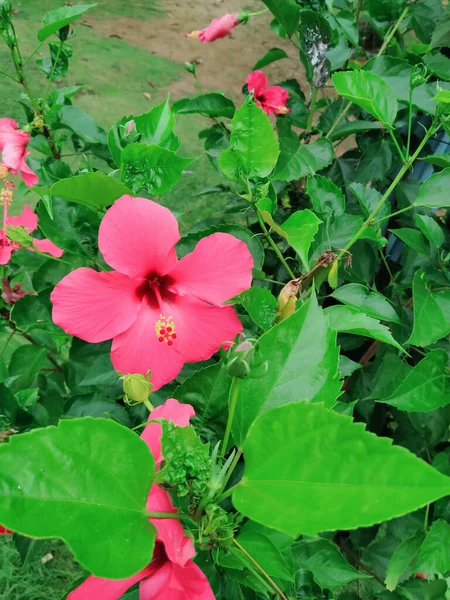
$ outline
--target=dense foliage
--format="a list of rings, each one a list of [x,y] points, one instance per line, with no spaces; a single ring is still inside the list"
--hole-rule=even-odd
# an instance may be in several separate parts
[[[297,80],[270,82],[262,69],[289,56],[276,46],[250,67],[241,107],[221,92],[209,92],[171,102],[169,98],[144,114],[123,116],[106,132],[75,103],[79,88],[51,85],[65,75],[72,60],[72,22],[96,5],[66,5],[44,16],[37,42],[48,46],[48,58],[37,60],[45,81],[39,93],[28,85],[27,64],[35,56],[22,57],[9,0],[0,0],[0,34],[12,57],[3,73],[16,86],[25,117],[20,125],[6,115],[0,117],[1,280],[0,367],[0,534],[12,535],[22,548],[37,538],[63,538],[88,576],[67,591],[69,600],[158,599],[190,600],[321,599],[441,600],[450,596],[450,395],[449,391],[450,277],[449,213],[450,203],[450,10],[440,1],[262,0],[273,15],[269,36],[288,39],[309,84],[308,98]],[[217,170],[217,187],[205,191],[212,203],[224,190],[234,195],[224,211],[180,238],[176,217],[164,206],[164,198],[196,158],[183,156],[173,124],[194,114],[206,118],[200,135],[208,158]],[[217,42],[262,13],[243,13],[218,17],[207,28],[187,34],[185,44]],[[76,173],[64,158],[74,153],[84,157]],[[198,83],[196,63],[185,64]]]

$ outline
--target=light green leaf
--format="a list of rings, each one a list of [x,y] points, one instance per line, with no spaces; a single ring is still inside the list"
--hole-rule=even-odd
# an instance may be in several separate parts
[[[381,324],[378,320],[368,316],[359,310],[350,306],[332,306],[324,310],[329,319],[331,328],[339,332],[354,334],[372,338],[391,345],[399,349],[400,351],[405,352],[398,342],[394,339],[389,329],[385,326]]]
[[[34,537],[59,537],[67,543],[82,566],[96,576],[108,578],[127,578],[147,566],[152,555],[156,531],[146,516],[146,499],[153,480],[154,460],[146,444],[133,432],[110,420],[87,418],[60,422],[58,426],[39,429],[13,437],[8,444],[0,445],[0,522],[18,533]]]
[[[450,186],[450,168],[446,168],[441,171],[430,176],[420,187],[414,204],[417,206],[422,206],[432,208],[450,207],[450,196],[449,192]]]
[[[428,282],[424,272],[419,271],[414,275],[413,284],[413,295],[414,321],[412,334],[407,343],[423,347],[433,344],[438,340],[450,333],[450,291],[446,290],[442,290],[434,292],[429,288],[430,284]]]
[[[289,35],[293,35],[297,29],[299,22],[299,16],[300,6],[293,0],[263,0],[264,3],[269,9],[277,20]]]
[[[173,110],[175,114],[201,114],[213,117],[221,117],[232,118],[236,110],[233,101],[222,94],[212,92],[187,99],[183,99],[173,104]]]
[[[199,436],[205,441],[209,441],[214,445],[222,439],[225,431],[228,403],[229,391],[232,379],[227,373],[222,363],[218,363],[197,371],[173,391],[172,397],[183,403],[192,405],[195,410],[195,416],[190,420]]]
[[[169,105],[169,95],[163,102],[154,107],[149,111],[140,115],[132,117],[134,121],[136,131],[141,135],[140,142],[146,144],[155,144],[166,147],[171,150],[176,149],[171,147],[171,141],[174,136],[173,131],[175,120]]]
[[[258,524],[254,524],[253,528],[247,528],[242,531],[237,538],[238,541],[247,551],[270,576],[279,578],[288,581],[294,581],[294,569],[290,567],[280,551],[275,544],[265,532],[265,528],[259,526],[261,530],[257,530]]]
[[[450,167],[450,152],[440,154],[433,154],[426,157],[419,159],[430,163],[431,164],[439,167],[444,168]]]
[[[299,401],[316,402],[324,402],[325,406],[331,407],[341,393],[338,368],[339,350],[336,344],[336,335],[330,328],[324,313],[313,296],[301,309],[263,335],[258,342],[257,360],[267,361],[268,367],[263,376],[258,378],[247,378],[241,382],[232,432],[235,443],[241,448],[249,428],[256,417],[273,407]]]
[[[347,377],[357,370],[362,368],[362,365],[350,359],[344,355],[340,355],[339,362],[339,370],[342,377]]]
[[[447,381],[447,374],[446,369],[448,361],[448,356],[445,350],[437,349],[429,352],[413,369],[394,392],[388,398],[377,400],[379,401],[394,406],[400,410],[408,412],[429,412],[437,409],[450,403],[450,396]]]
[[[412,536],[402,541],[395,551],[390,560],[385,580],[385,585],[389,591],[393,591],[398,584],[400,578],[408,568],[417,554],[424,538],[424,534],[422,531],[418,531]]]
[[[338,588],[357,579],[364,578],[370,578],[370,576],[359,572],[347,562],[334,543],[326,539],[319,539],[316,541],[312,540],[308,540],[297,543],[294,548],[294,555],[299,568],[312,572],[314,580],[322,589],[327,589],[334,591]]]
[[[428,69],[432,73],[437,77],[441,79],[449,81],[450,79],[450,59],[440,52],[435,54],[426,54],[424,57],[424,61],[425,65]]]
[[[279,146],[269,118],[260,107],[254,103],[252,96],[248,96],[241,107],[236,111],[230,126],[232,131],[229,148],[223,151],[219,160],[220,167],[225,175],[231,179],[238,181],[256,177],[267,177],[272,171],[275,166],[279,153]]]
[[[44,26],[38,32],[38,40],[42,42],[63,27],[69,24],[87,12],[91,8],[97,6],[97,4],[90,4],[86,5],[64,6],[56,10],[46,13],[43,19]]]
[[[369,291],[367,287],[361,284],[351,283],[340,287],[331,294],[332,297],[347,305],[359,310],[376,319],[398,323],[402,322],[398,315],[390,303],[379,293]]]
[[[432,524],[428,533],[422,545],[417,562],[417,570],[432,574],[436,573],[442,575],[446,574],[450,569],[450,524],[442,519],[439,519]]]
[[[266,52],[263,57],[258,60],[253,67],[252,71],[259,70],[272,63],[288,57],[285,51],[279,48],[272,48]]]
[[[323,213],[330,215],[339,216],[345,212],[345,198],[340,188],[339,188],[330,180],[325,177],[318,175],[315,176],[308,177],[306,192],[310,198],[313,207],[316,212]]]
[[[114,179],[99,171],[86,173],[66,179],[62,179],[52,185],[51,190],[52,196],[56,196],[69,201],[86,206],[94,210],[101,210],[111,205],[116,200],[123,195],[132,193],[129,189]]]
[[[387,127],[393,126],[398,110],[398,106],[397,99],[391,87],[380,77],[367,71],[359,70],[361,71],[346,71],[333,74],[332,79],[336,89],[340,95],[356,104],[368,112]]]
[[[426,255],[430,255],[430,246],[428,241],[426,237],[419,231],[415,229],[407,228],[401,228],[399,229],[389,229],[389,231],[406,244],[420,254]]]
[[[276,315],[277,300],[270,291],[264,288],[257,287],[253,287],[238,295],[234,300],[236,302],[240,302],[254,322],[262,329],[266,331],[271,328]]]
[[[328,166],[334,160],[334,151],[332,143],[327,139],[321,138],[309,144],[305,144],[301,143],[297,135],[293,131],[289,129],[289,123],[285,121],[286,125],[280,125],[279,130],[281,149],[280,156],[277,163],[274,174],[274,179],[279,180],[288,181],[297,180],[307,175],[312,175],[316,172]]]
[[[16,349],[12,355],[9,366],[9,375],[16,378],[13,383],[13,388],[16,390],[25,389],[31,386],[32,382],[36,378],[44,364],[47,352],[46,349],[35,345],[27,344]]]
[[[444,232],[435,219],[426,215],[416,214],[416,221],[417,225],[421,231],[428,240],[433,247],[438,248],[444,243]]]
[[[431,43],[433,48],[444,46],[450,47],[450,6],[447,5],[441,15],[432,34]]]
[[[125,147],[121,155],[122,182],[136,193],[143,189],[152,194],[162,194],[168,192],[179,180],[182,176],[183,170],[189,166],[195,159],[181,157],[174,152],[160,146],[135,143]]]
[[[365,431],[365,425],[353,422],[351,418],[339,415],[316,404],[300,402],[275,408],[261,415],[252,426],[243,448],[245,462],[244,477],[233,493],[233,505],[244,515],[256,521],[295,537],[301,534],[314,536],[321,532],[365,527],[406,514],[450,493],[450,478],[443,475],[402,447],[392,445],[392,440]]]

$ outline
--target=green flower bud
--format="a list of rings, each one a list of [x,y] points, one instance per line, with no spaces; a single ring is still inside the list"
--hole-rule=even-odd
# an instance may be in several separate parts
[[[415,88],[418,87],[426,82],[429,76],[426,68],[424,64],[419,64],[414,67],[411,74],[410,81],[411,88]]]
[[[254,362],[255,346],[251,340],[246,340],[239,342],[230,349],[226,369],[229,374],[233,377],[240,378],[246,378],[250,373]]]
[[[33,240],[24,227],[8,225],[6,233],[8,238],[12,241],[17,243],[24,248],[28,248],[33,246]]]
[[[125,401],[128,403],[147,403],[152,389],[152,385],[150,382],[150,378],[151,372],[149,371],[145,377],[140,374],[133,374],[123,375],[121,378],[123,382],[123,390],[125,397]]]

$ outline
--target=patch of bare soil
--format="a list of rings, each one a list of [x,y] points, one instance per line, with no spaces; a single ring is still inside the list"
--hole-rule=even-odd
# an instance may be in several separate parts
[[[292,58],[296,58],[296,50],[288,41],[280,39],[268,27],[271,17],[269,13],[250,19],[247,25],[240,25],[234,31],[232,38],[226,38],[212,43],[202,44],[197,40],[184,37],[184,33],[206,27],[212,19],[228,12],[241,13],[243,0],[163,0],[160,7],[166,12],[165,16],[148,21],[141,21],[130,18],[86,19],[86,23],[93,27],[98,34],[107,37],[118,37],[130,44],[146,49],[151,53],[168,58],[178,63],[200,61],[197,73],[202,86],[206,91],[221,90],[239,102],[242,97],[241,90],[246,78],[259,58],[272,47],[283,48]],[[297,78],[303,87],[304,77],[297,60],[284,59],[263,69],[272,84],[288,78]],[[180,81],[171,84],[171,91],[176,98],[197,92],[192,74],[185,72]],[[260,2],[244,6],[249,12],[261,10],[265,6]]]

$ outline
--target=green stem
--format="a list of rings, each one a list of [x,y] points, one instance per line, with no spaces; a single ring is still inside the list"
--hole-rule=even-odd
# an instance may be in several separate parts
[[[358,27],[358,24],[361,11],[363,2],[363,0],[358,0],[355,13],[356,26]]]
[[[154,407],[150,402],[148,398],[142,402],[144,403],[144,404],[149,411],[150,412],[152,412],[154,409]]]
[[[306,129],[305,133],[311,130],[312,125],[315,111],[317,95],[317,91],[318,91],[317,87],[313,85],[311,91],[311,96],[308,117],[307,122]]]
[[[23,66],[26,66],[29,61],[39,50],[42,47],[43,43],[44,42],[40,42],[39,44],[32,52],[25,61],[24,60]]]
[[[252,13],[248,13],[248,17],[253,17],[258,16],[264,14],[270,10],[266,8],[267,9],[261,10],[262,11]]]
[[[225,499],[232,495],[232,494],[234,491],[238,486],[238,484],[233,486],[227,490],[216,499],[215,498],[215,503],[218,504],[219,504]]]
[[[231,476],[235,469],[237,465],[242,454],[242,450],[238,450],[236,453],[225,478],[222,489],[224,489],[228,483],[231,477]]]
[[[149,518],[159,519],[163,519],[167,518],[172,519],[187,520],[192,521],[192,518],[188,515],[182,513],[162,512],[147,512],[146,515]]]
[[[430,504],[427,504],[425,512],[424,523],[424,529],[425,533],[427,533],[428,525],[429,512],[430,508]]]
[[[397,21],[388,34],[385,38],[383,43],[378,53],[377,52],[377,57],[381,56],[384,52],[407,14],[409,10],[409,5],[407,4]]]
[[[223,441],[220,453],[220,456],[224,457],[226,453],[230,437],[232,425],[233,421],[238,397],[239,393],[239,389],[241,380],[238,378],[234,377],[232,381],[230,389],[228,417]]]
[[[291,278],[292,279],[296,279],[295,275],[287,263],[276,244],[272,238],[266,226],[258,208],[255,205],[255,208],[258,220],[266,238],[274,251],[277,255],[280,261],[283,265]]]
[[[430,137],[435,133],[435,122],[433,122],[416,151],[413,155],[400,170],[399,172],[391,184],[374,209],[360,228],[354,235],[345,247],[344,250],[348,251],[356,241],[358,241],[368,226],[372,224],[374,216],[377,214],[403,177],[406,172],[410,167],[418,156]],[[338,255],[340,259],[344,256],[345,252],[341,251]]]
[[[0,74],[5,76],[7,77],[13,81],[19,84],[20,84],[20,81],[12,76],[6,72],[2,70],[0,70]]]
[[[288,599],[279,587],[266,571],[262,568],[260,564],[253,558],[241,544],[234,538],[233,542],[239,549],[253,564],[269,583],[279,596],[284,600],[288,600]]]
[[[393,131],[390,127],[388,130],[388,131],[395,146],[399,155],[401,158],[403,163],[405,164],[407,161],[397,141]]]
[[[390,214],[386,216],[376,220],[371,223],[373,224],[377,224],[386,220],[388,220],[392,217],[397,215],[408,211],[415,207],[414,206],[413,204],[412,204],[407,207]]]
[[[47,99],[50,89],[54,76],[58,63],[64,42],[61,39],[60,42],[54,63],[53,63],[51,72],[47,86],[44,95],[42,102],[42,105],[45,106],[45,103]]]
[[[410,155],[410,147],[412,128],[412,102],[413,88],[410,84],[409,100],[408,115],[408,125],[407,142],[406,155],[408,159]]]
[[[335,130],[341,121],[346,115],[350,109],[353,104],[354,103],[350,101],[342,112],[340,112],[340,113],[325,137],[329,138]]]
[[[273,594],[273,590],[269,583],[265,580],[257,570],[250,564],[245,559],[242,554],[238,549],[232,548],[231,550],[234,556],[245,566],[267,591],[272,598]]]

